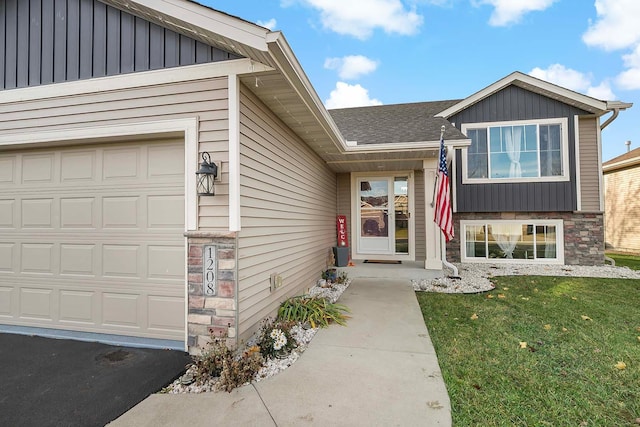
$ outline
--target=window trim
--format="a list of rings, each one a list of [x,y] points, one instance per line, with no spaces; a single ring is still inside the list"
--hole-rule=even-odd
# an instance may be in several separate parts
[[[460,251],[461,262],[465,263],[496,263],[519,264],[557,264],[564,265],[564,231],[562,219],[523,219],[513,220],[488,219],[484,220],[460,220],[460,234],[461,238]],[[466,252],[466,225],[474,226],[483,225],[488,226],[493,224],[515,224],[520,225],[547,226],[551,225],[556,227],[556,258],[518,259],[494,258],[467,257]]]
[[[506,126],[543,125],[559,124],[561,127],[561,140],[562,164],[563,174],[556,176],[526,177],[516,178],[468,178],[468,147],[462,148],[462,183],[465,184],[526,183],[531,182],[557,182],[570,181],[570,175],[568,122],[568,118],[553,118],[551,119],[523,120],[491,122],[465,123],[461,125],[461,130],[466,136],[468,130],[483,128]],[[490,152],[486,153],[489,157]],[[486,143],[489,144],[489,139]]]

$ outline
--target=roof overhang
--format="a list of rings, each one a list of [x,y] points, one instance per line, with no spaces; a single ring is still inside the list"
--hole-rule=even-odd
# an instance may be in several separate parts
[[[603,165],[603,172],[608,173],[627,168],[638,166],[640,166],[640,155],[630,158],[623,159],[619,161],[608,162]]]
[[[190,0],[99,0],[107,4],[220,49],[233,53],[251,60],[245,70],[237,72],[239,80],[336,172],[346,172],[368,167],[374,170],[398,170],[421,169],[423,159],[437,156],[440,141],[433,141],[352,146],[348,145],[312,85],[283,34],[227,14]],[[446,145],[465,146],[469,140],[455,142],[448,140]]]
[[[452,116],[510,85],[514,85],[559,101],[599,116],[610,111],[623,110],[634,105],[618,101],[602,101],[553,84],[519,72],[514,72],[507,76],[466,98],[460,102],[441,112],[436,116],[447,118]]]

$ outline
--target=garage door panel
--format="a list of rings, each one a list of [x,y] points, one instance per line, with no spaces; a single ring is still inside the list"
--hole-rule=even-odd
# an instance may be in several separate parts
[[[0,228],[15,228],[14,218],[15,200],[0,200]]]
[[[138,228],[139,197],[135,196],[129,197],[107,197],[103,198],[103,228],[120,228],[124,227],[129,228]]]
[[[32,318],[49,321],[53,320],[52,316],[53,290],[40,288],[26,288],[22,287],[20,294],[20,318]]]
[[[79,146],[32,150],[27,153],[0,153],[0,319],[0,323],[184,341],[185,304],[184,189],[184,142],[165,140]]]
[[[0,158],[0,184],[7,184],[14,183],[15,177],[15,156],[11,156],[7,158]]]
[[[148,228],[175,228],[182,229],[184,222],[184,196],[149,196],[147,201],[148,205]]]
[[[141,277],[141,273],[139,265],[140,246],[134,245],[103,245],[103,275],[106,277]]]
[[[15,287],[4,286],[0,286],[0,317],[11,317],[14,311],[13,308],[13,303],[15,291]]]
[[[53,274],[54,244],[44,244],[30,243],[28,244],[23,244],[21,252],[21,272],[26,273]]]
[[[137,294],[113,293],[107,292],[102,295],[102,301],[103,323],[106,325],[121,327],[139,328],[140,321],[138,308],[141,296]]]
[[[95,270],[95,245],[85,244],[62,244],[60,247],[60,275],[83,275],[94,276],[99,273]]]
[[[154,296],[149,296],[148,303],[148,327],[155,330],[180,332],[184,331],[184,316],[180,315],[184,308],[184,300],[176,297]]]
[[[14,258],[15,244],[11,243],[0,243],[0,273],[14,273]]]
[[[96,228],[95,207],[96,201],[95,197],[84,197],[82,198],[61,198],[60,201],[61,212],[60,216],[61,220],[60,228]]]
[[[182,155],[180,147],[164,145],[159,145],[148,148],[148,178],[180,177],[184,175],[184,162],[176,162],[175,159]]]
[[[148,248],[148,277],[155,279],[179,279],[184,277],[184,246],[156,246],[150,245]]]
[[[95,177],[96,151],[84,151],[80,152],[74,152],[62,153],[61,158],[61,183],[76,183],[80,182],[85,183],[89,183],[95,181]]]
[[[49,154],[35,155],[24,155],[22,159],[22,182],[26,184],[34,184],[53,183],[54,179],[54,166],[55,156],[54,152]]]
[[[53,218],[54,200],[50,198],[43,198],[41,199],[23,199],[21,205],[22,206],[21,213],[21,223],[23,228],[53,228]]]
[[[103,181],[108,182],[111,180],[121,180],[124,178],[139,178],[140,174],[139,165],[139,149],[135,148],[121,148],[117,149],[108,149],[104,151],[103,170]]]
[[[94,306],[95,292],[65,290],[61,290],[59,299],[60,303],[59,312],[60,313],[59,317],[61,322],[76,322],[88,324],[95,324],[94,319],[94,315],[95,311]]]

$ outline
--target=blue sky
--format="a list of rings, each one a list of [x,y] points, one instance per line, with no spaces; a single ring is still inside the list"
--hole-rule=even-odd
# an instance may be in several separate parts
[[[514,71],[524,72],[599,99],[632,102],[635,107],[624,112],[603,131],[603,161],[626,152],[625,141],[632,140],[632,149],[640,146],[640,0],[281,0],[242,1],[238,0],[199,0],[203,4],[275,30],[282,31],[319,95],[328,108],[427,101],[465,98]]]

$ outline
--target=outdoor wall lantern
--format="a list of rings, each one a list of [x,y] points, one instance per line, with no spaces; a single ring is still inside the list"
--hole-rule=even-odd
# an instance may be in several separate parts
[[[196,172],[197,180],[197,191],[199,196],[211,196],[215,195],[214,182],[217,176],[218,170],[217,165],[212,162],[208,152],[203,152],[201,157],[203,161],[200,166],[200,169]]]

